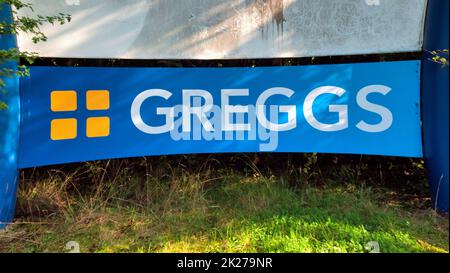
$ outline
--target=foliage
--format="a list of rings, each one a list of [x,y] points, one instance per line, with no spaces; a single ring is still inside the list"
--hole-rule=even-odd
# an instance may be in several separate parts
[[[19,33],[24,33],[31,34],[31,38],[34,43],[44,42],[47,41],[47,36],[41,31],[40,27],[47,23],[54,25],[59,24],[61,25],[67,22],[70,22],[70,15],[59,13],[58,15],[50,16],[37,15],[33,17],[27,16],[19,16],[18,11],[22,9],[29,10],[34,13],[33,6],[20,0],[0,0],[0,9],[5,7],[6,4],[12,6],[13,22],[0,21],[0,35],[15,35]],[[11,48],[9,49],[0,49],[0,91],[5,92],[5,83],[4,78],[13,76],[14,75],[21,77],[28,76],[29,72],[26,65],[21,65],[11,68],[5,66],[5,64],[13,61],[18,62],[23,59],[28,64],[32,64],[38,55],[33,52],[20,51],[16,48]],[[0,100],[0,109],[8,108],[6,104]]]
[[[449,65],[448,54],[449,56],[449,50],[447,49],[438,49],[440,50],[428,51],[431,55],[432,56],[428,59],[430,60],[437,63],[442,65],[444,67],[448,67]]]

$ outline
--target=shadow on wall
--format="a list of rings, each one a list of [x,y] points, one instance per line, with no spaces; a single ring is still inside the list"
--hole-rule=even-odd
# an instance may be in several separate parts
[[[150,56],[164,54],[166,58],[175,58],[186,54],[195,58],[212,58],[231,57],[235,55],[251,55],[251,51],[246,53],[245,48],[250,48],[255,51],[270,53],[281,46],[284,21],[284,8],[289,6],[294,1],[282,0],[255,0],[233,1],[206,1],[190,0],[181,2],[174,0],[160,2],[154,9],[149,9],[142,29],[130,48],[129,57],[136,58],[143,52]],[[155,29],[155,21],[162,23]],[[184,24],[180,18],[188,18]],[[162,20],[154,20],[157,15]]]
[[[53,14],[61,12],[72,14],[72,22],[62,26],[47,26],[42,29],[49,37],[48,42],[35,45],[24,36],[19,37],[19,44],[22,49],[39,52],[41,56],[54,57],[175,59],[255,58],[316,56],[405,51],[414,51],[420,49],[425,0],[372,1],[368,0],[211,0],[130,0],[125,3],[119,0],[100,1],[84,0],[28,0],[33,3],[37,14]]]

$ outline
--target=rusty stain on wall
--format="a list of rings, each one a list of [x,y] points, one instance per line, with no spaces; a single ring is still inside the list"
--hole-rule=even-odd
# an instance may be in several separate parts
[[[285,22],[284,13],[284,0],[254,0],[254,4],[259,13],[260,17],[260,23],[259,21],[262,36],[264,37],[264,33],[268,31],[268,25],[264,23],[271,21],[273,25],[276,24],[277,34],[283,35],[284,29],[284,20]]]

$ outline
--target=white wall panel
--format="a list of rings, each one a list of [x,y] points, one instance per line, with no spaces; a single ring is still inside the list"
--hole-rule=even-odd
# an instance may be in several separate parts
[[[376,53],[413,51],[420,50],[426,0],[27,0],[34,4],[36,13],[47,15],[56,14],[60,12],[72,14],[72,21],[62,26],[46,26],[42,28],[49,38],[45,43],[33,44],[27,35],[19,35],[19,45],[22,50],[37,52],[42,56],[54,57],[169,59],[253,58],[292,57]]]

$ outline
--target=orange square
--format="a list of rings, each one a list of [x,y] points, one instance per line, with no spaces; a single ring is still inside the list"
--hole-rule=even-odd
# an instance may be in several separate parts
[[[86,94],[86,108],[89,110],[105,110],[109,109],[109,91],[107,90],[88,90]]]
[[[52,91],[51,94],[51,109],[53,112],[70,111],[75,111],[77,108],[77,93],[74,91],[69,90],[65,91]]]
[[[77,137],[77,120],[74,118],[68,118],[66,119],[55,119],[51,121],[51,129],[50,136],[52,140],[60,140],[73,139]]]
[[[86,119],[86,133],[87,137],[93,138],[98,137],[104,137],[109,136],[110,132],[110,121],[109,117],[91,117]]]

